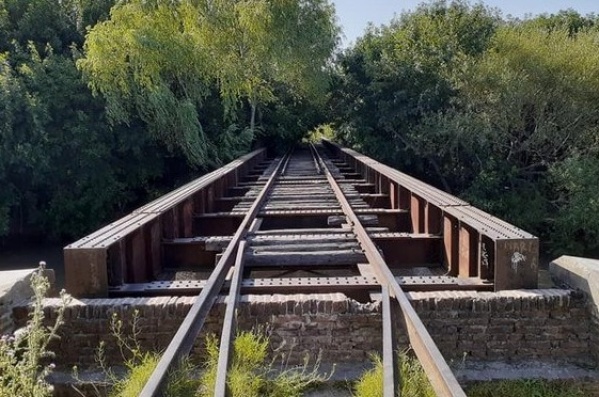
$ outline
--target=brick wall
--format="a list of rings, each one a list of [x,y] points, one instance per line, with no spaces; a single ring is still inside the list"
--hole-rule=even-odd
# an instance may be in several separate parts
[[[590,314],[591,330],[591,351],[595,360],[595,362],[599,363],[599,312],[597,304],[589,299],[588,310]],[[584,295],[587,297],[589,295]],[[599,392],[596,394],[599,395]]]
[[[599,362],[599,260],[588,258],[569,256],[562,256],[552,261],[549,265],[549,272],[555,284],[575,290],[587,301],[587,309],[589,313],[592,331],[591,340],[592,340],[590,352],[594,355],[595,360]]]
[[[537,360],[566,360],[572,362],[588,363],[592,361],[589,352],[593,348],[592,323],[584,298],[570,290],[550,290],[506,291],[495,293],[457,292],[409,292],[409,298],[447,360],[475,359],[516,361]],[[266,326],[271,334],[271,346],[291,356],[291,362],[301,361],[307,352],[314,356],[322,349],[324,362],[364,362],[372,352],[381,350],[381,327],[380,306],[378,302],[363,304],[347,298],[342,294],[306,295],[243,296],[237,318],[241,329],[248,329],[256,325]],[[113,362],[120,362],[120,354],[109,334],[110,319],[113,312],[123,319],[131,318],[135,310],[139,310],[140,341],[145,348],[162,349],[166,347],[194,300],[189,297],[158,297],[154,298],[100,299],[74,300],[67,309],[61,340],[54,345],[57,364],[67,366],[93,364],[95,350],[101,340],[107,343],[106,356]],[[212,309],[205,326],[207,332],[219,333],[224,307],[222,300]],[[48,299],[46,308],[47,316],[51,319],[58,300]],[[21,324],[26,318],[24,309],[14,311],[16,318]],[[406,343],[406,337],[398,330],[400,345]],[[195,351],[201,351],[201,336]]]
[[[503,291],[497,293],[453,292],[417,292],[409,293],[412,303],[426,325],[433,338],[446,358],[455,359],[471,358],[485,360],[513,361],[540,360],[565,360],[577,363],[590,363],[594,360],[589,353],[593,345],[592,337],[594,333],[585,299],[581,294],[569,290],[547,289],[545,290],[525,290]]]
[[[592,295],[584,292],[582,292],[588,303],[587,305],[590,319],[592,333],[591,334],[591,351],[596,363],[599,363],[599,303],[596,299],[596,295]]]

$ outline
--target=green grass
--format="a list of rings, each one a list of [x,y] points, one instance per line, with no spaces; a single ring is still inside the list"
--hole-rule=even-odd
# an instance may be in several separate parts
[[[497,381],[474,383],[465,388],[466,394],[470,397],[583,397],[587,395],[581,387],[573,382],[537,380],[507,380],[505,381]],[[414,358],[402,352],[399,357],[400,366],[401,392],[401,397],[435,397],[435,394],[419,362]],[[374,367],[365,373],[354,385],[354,397],[383,397],[383,367],[379,356],[373,356]]]
[[[125,378],[115,381],[108,397],[137,397],[140,393],[156,367],[160,359],[160,355],[152,352],[143,354],[138,360],[127,364],[128,370],[128,374]],[[199,385],[199,381],[189,376],[194,369],[188,362],[184,362],[178,369],[169,374],[165,395],[168,397],[196,397]]]
[[[513,397],[517,396],[536,397],[585,397],[586,394],[577,386],[573,383],[567,382],[536,380],[512,380],[508,381],[500,381],[484,382],[472,385],[467,388],[467,393],[469,397]]]
[[[274,361],[268,361],[268,352],[269,342],[268,337],[259,331],[245,331],[238,333],[233,345],[234,349],[227,380],[228,386],[232,397],[300,397],[310,387],[327,379],[317,374],[318,362],[310,369],[307,360],[303,366],[288,368],[281,370],[274,368]],[[208,355],[203,374],[201,378],[200,397],[213,397],[216,378],[216,371],[219,352],[217,339],[212,336],[207,338],[206,346]]]
[[[398,358],[399,364],[399,374],[401,381],[401,397],[435,397],[436,396],[419,362],[414,358],[405,353],[401,353]],[[358,380],[354,386],[354,397],[383,397],[383,369],[380,356],[373,356],[374,367],[368,371]]]
[[[147,353],[143,356],[140,362],[139,362],[134,365],[129,366],[129,371],[127,377],[116,382],[115,383],[110,393],[110,397],[131,397],[138,396],[155,368],[159,360],[159,355]]]

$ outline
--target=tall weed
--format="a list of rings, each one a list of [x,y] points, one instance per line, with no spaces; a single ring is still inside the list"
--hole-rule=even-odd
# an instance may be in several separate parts
[[[55,366],[51,361],[54,356],[53,352],[49,350],[49,343],[58,337],[57,333],[59,328],[63,323],[64,311],[70,299],[64,290],[60,292],[61,304],[57,311],[57,316],[53,325],[49,327],[45,326],[44,301],[50,287],[50,283],[44,273],[45,263],[41,262],[39,268],[31,275],[31,285],[33,293],[32,309],[29,314],[29,319],[25,328],[18,330],[14,335],[5,335],[0,338],[0,396],[28,396],[41,397],[52,396],[53,389],[46,379]]]

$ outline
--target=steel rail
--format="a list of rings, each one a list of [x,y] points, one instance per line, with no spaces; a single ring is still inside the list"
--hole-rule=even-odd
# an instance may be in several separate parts
[[[381,285],[389,288],[389,294],[395,297],[399,305],[403,320],[412,348],[421,363],[436,394],[441,397],[466,397],[466,395],[419,317],[411,305],[407,297],[372,240],[351,207],[342,190],[332,175],[326,163],[314,147],[316,154],[324,172],[338,200],[347,219],[358,239],[368,261],[373,267],[378,280]],[[388,390],[392,386],[386,385],[384,390]]]
[[[189,354],[209,312],[219,294],[238,248],[240,241],[247,235],[249,226],[257,215],[283,165],[289,162],[289,154],[281,158],[258,196],[242,221],[227,248],[218,262],[201,292],[198,296],[158,363],[140,394],[139,397],[155,397],[164,395],[164,387],[170,367],[171,368]]]
[[[394,333],[393,319],[388,286],[382,285],[381,292],[383,325],[383,382],[384,386],[383,397],[395,397],[400,394],[399,379],[398,369],[399,370],[396,351],[396,339]]]
[[[321,167],[318,160],[318,156],[316,152],[316,150],[313,144],[310,144],[309,148],[312,155],[313,156],[314,164],[318,174],[321,174],[322,172]]]
[[[228,395],[227,384],[227,375],[229,364],[232,354],[231,344],[236,328],[236,323],[235,316],[243,273],[244,255],[246,247],[246,241],[242,240],[239,245],[230,290],[227,299],[227,304],[221,334],[220,344],[214,395],[216,397],[225,397]]]

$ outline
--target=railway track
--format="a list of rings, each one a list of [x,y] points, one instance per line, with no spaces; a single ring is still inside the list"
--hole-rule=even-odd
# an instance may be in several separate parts
[[[401,324],[437,395],[442,396],[465,396],[447,364],[405,295],[405,290],[487,290],[536,286],[537,242],[534,237],[469,205],[465,202],[357,153],[326,141],[324,145],[298,147],[288,155],[268,160],[263,150],[256,151],[137,210],[123,218],[65,248],[67,290],[78,296],[99,296],[198,295],[140,396],[160,396],[168,371],[189,354],[218,295],[226,295],[215,396],[227,396],[226,377],[236,325],[235,314],[240,294],[275,294],[342,292],[361,301],[380,299],[382,306],[384,397],[397,396],[399,383],[396,372],[394,322]]]
[[[228,294],[220,342],[220,351],[215,390],[215,397],[228,396],[226,380],[235,328],[235,313],[242,285],[245,281],[254,279],[253,273],[268,272],[271,279],[279,279],[272,269],[286,276],[284,284],[288,292],[295,292],[293,286],[303,283],[318,285],[320,289],[335,290],[340,281],[340,277],[327,275],[326,271],[353,267],[361,276],[345,276],[342,282],[364,291],[379,291],[382,300],[383,336],[384,396],[396,397],[398,386],[395,341],[393,334],[393,308],[397,307],[415,352],[422,363],[433,387],[439,396],[466,396],[385,261],[364,225],[378,225],[378,219],[351,181],[346,181],[332,161],[320,154],[314,146],[300,149],[273,162],[255,182],[249,183],[247,193],[232,209],[246,214],[202,289],[196,301],[160,361],[150,380],[141,393],[142,397],[159,396],[169,370],[189,353],[209,311],[229,276]],[[291,212],[305,215],[326,214],[328,227],[314,228],[308,227],[287,228],[275,219],[266,220],[263,216],[275,212]],[[374,227],[379,231],[386,232],[385,228]],[[392,306],[392,297],[399,305]]]

